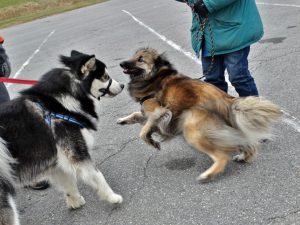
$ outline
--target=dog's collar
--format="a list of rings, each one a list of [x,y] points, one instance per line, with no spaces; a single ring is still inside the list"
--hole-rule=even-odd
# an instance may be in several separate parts
[[[101,96],[102,97],[106,95],[108,92],[109,94],[109,89],[112,83],[112,79],[110,79],[109,82],[108,86],[106,88],[103,92]]]
[[[71,123],[75,124],[80,127],[83,128],[85,128],[85,126],[77,120],[74,118],[70,116],[62,114],[49,111],[44,105],[41,101],[37,101],[39,102],[35,102],[39,108],[41,108],[43,112],[45,121],[50,127],[52,123],[52,119],[61,119]]]
[[[151,94],[151,95],[146,96],[140,99],[139,98],[139,102],[141,105],[147,100],[155,97],[155,94]]]

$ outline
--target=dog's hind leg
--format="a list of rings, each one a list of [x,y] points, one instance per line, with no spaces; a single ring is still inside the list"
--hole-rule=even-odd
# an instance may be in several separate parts
[[[223,151],[217,150],[206,150],[201,150],[210,156],[210,158],[212,158],[214,162],[212,166],[204,172],[197,177],[196,179],[203,182],[209,181],[212,178],[224,170],[229,160],[229,156],[225,153]]]
[[[59,189],[63,191],[65,196],[67,206],[71,209],[75,209],[79,208],[84,205],[85,205],[85,201],[83,197],[81,195],[78,190],[76,177],[75,172],[75,170],[73,174],[65,171],[63,169],[59,168],[54,168],[51,172],[49,178],[52,184],[53,183]]]
[[[203,182],[209,181],[212,178],[224,170],[229,160],[229,157],[227,153],[221,150],[213,149],[209,148],[206,144],[206,140],[203,139],[198,137],[189,136],[187,133],[185,137],[187,141],[190,144],[199,151],[200,151],[208,155],[214,162],[212,166],[204,172],[197,177],[196,179]]]
[[[240,154],[234,156],[233,159],[234,161],[239,162],[248,162],[248,163],[253,161],[256,156],[257,152],[257,145],[250,145],[248,146],[240,146],[239,150],[240,152]]]
[[[81,163],[77,165],[78,171],[77,169],[78,174],[83,181],[87,184],[89,185],[97,191],[97,193],[102,200],[105,200],[111,203],[122,203],[123,199],[121,195],[116,194],[111,188],[106,181],[102,173],[96,168],[95,167],[91,161],[87,161],[85,162],[81,162]]]
[[[185,119],[183,133],[185,138],[188,143],[199,151],[204,153],[208,155],[214,162],[212,166],[204,172],[197,177],[197,180],[204,182],[209,180],[224,170],[229,160],[228,152],[216,148],[213,143],[210,142],[205,135],[205,131],[209,128],[211,130],[214,125],[214,121],[210,121],[208,114],[205,110],[201,111],[195,111],[187,114]]]

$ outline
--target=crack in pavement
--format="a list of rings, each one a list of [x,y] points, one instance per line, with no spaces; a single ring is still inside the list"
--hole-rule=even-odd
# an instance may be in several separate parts
[[[125,149],[128,144],[133,142],[139,139],[138,137],[136,138],[131,139],[126,142],[122,144],[121,148],[114,153],[110,155],[103,160],[99,163],[98,162],[97,166],[100,166],[108,160],[113,157],[120,153]]]
[[[296,209],[298,210],[291,211],[283,215],[276,216],[268,218],[267,221],[270,221],[278,219],[283,219],[291,215],[295,214],[300,213],[300,209]]]
[[[155,153],[152,153],[148,158],[146,161],[146,162],[143,168],[143,176],[144,174],[142,184],[140,187],[138,187],[137,191],[133,194],[132,195],[129,199],[128,202],[128,206],[132,201],[132,200],[137,194],[141,192],[145,186],[146,180],[148,178],[147,171],[150,161],[153,157]],[[105,224],[106,225],[110,224],[109,223],[109,220],[113,214],[114,210],[118,209],[117,208],[117,207],[112,209],[111,210],[108,216],[107,217]]]
[[[111,158],[122,152],[126,147],[128,144],[133,142],[139,139],[140,138],[133,138],[122,144],[121,148],[114,153],[110,155],[103,160],[99,163],[98,162],[97,166],[100,166]],[[104,224],[107,225],[109,221],[110,218],[116,209],[119,208],[118,205],[117,207],[113,207],[110,211],[108,215]]]
[[[114,211],[120,207],[117,206],[115,207],[113,207],[110,211],[108,215],[104,224],[104,225],[108,225],[110,223],[108,223],[110,218],[114,212]]]
[[[151,159],[152,159],[155,153],[152,153],[146,161],[146,162],[143,168],[143,175],[144,173],[142,184],[137,190],[129,199],[128,204],[130,204],[132,200],[137,194],[141,192],[141,191],[145,186],[145,182],[148,177],[147,172],[148,167]],[[106,219],[105,225],[108,225],[109,223],[109,221],[114,212],[118,207],[113,207],[115,208],[112,208]],[[121,149],[123,150],[126,146],[127,144],[136,140],[137,139],[132,139],[132,140],[125,143],[125,147]],[[120,150],[115,154],[113,155],[115,155],[122,151]],[[109,158],[108,156],[107,158]]]
[[[98,147],[101,148],[112,147],[110,146],[114,147],[112,146],[118,146],[121,144],[102,144],[100,145],[101,144],[97,145],[96,144],[95,149],[98,149]]]
[[[149,164],[151,160],[155,155],[154,156],[155,152],[153,152],[148,158],[146,161],[146,162],[143,169],[143,176],[142,185],[139,187],[138,188],[136,192],[132,194],[131,198],[130,196],[128,203],[129,201],[129,205],[130,204],[133,198],[143,190],[145,186],[146,180],[148,178],[147,171]]]

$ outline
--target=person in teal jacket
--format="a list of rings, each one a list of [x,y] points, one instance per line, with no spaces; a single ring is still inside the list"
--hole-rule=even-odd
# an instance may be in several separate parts
[[[230,81],[239,95],[240,96],[258,96],[258,91],[255,82],[248,69],[248,57],[250,50],[250,45],[260,40],[263,35],[263,25],[256,5],[255,0],[175,0],[187,3],[192,9],[192,14],[193,18],[191,32],[192,46],[198,58],[201,52],[201,57],[203,69],[203,74],[205,74],[205,81],[213,84],[226,92],[228,91],[228,85],[224,78],[225,69],[228,72]],[[200,25],[205,20],[207,21],[202,33]],[[214,50],[214,61],[211,66],[213,52]]]

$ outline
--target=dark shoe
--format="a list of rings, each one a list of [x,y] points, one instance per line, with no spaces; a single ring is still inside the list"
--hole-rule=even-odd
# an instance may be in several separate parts
[[[48,181],[44,180],[39,182],[33,183],[34,184],[27,186],[34,190],[44,190],[50,187],[50,185]]]

